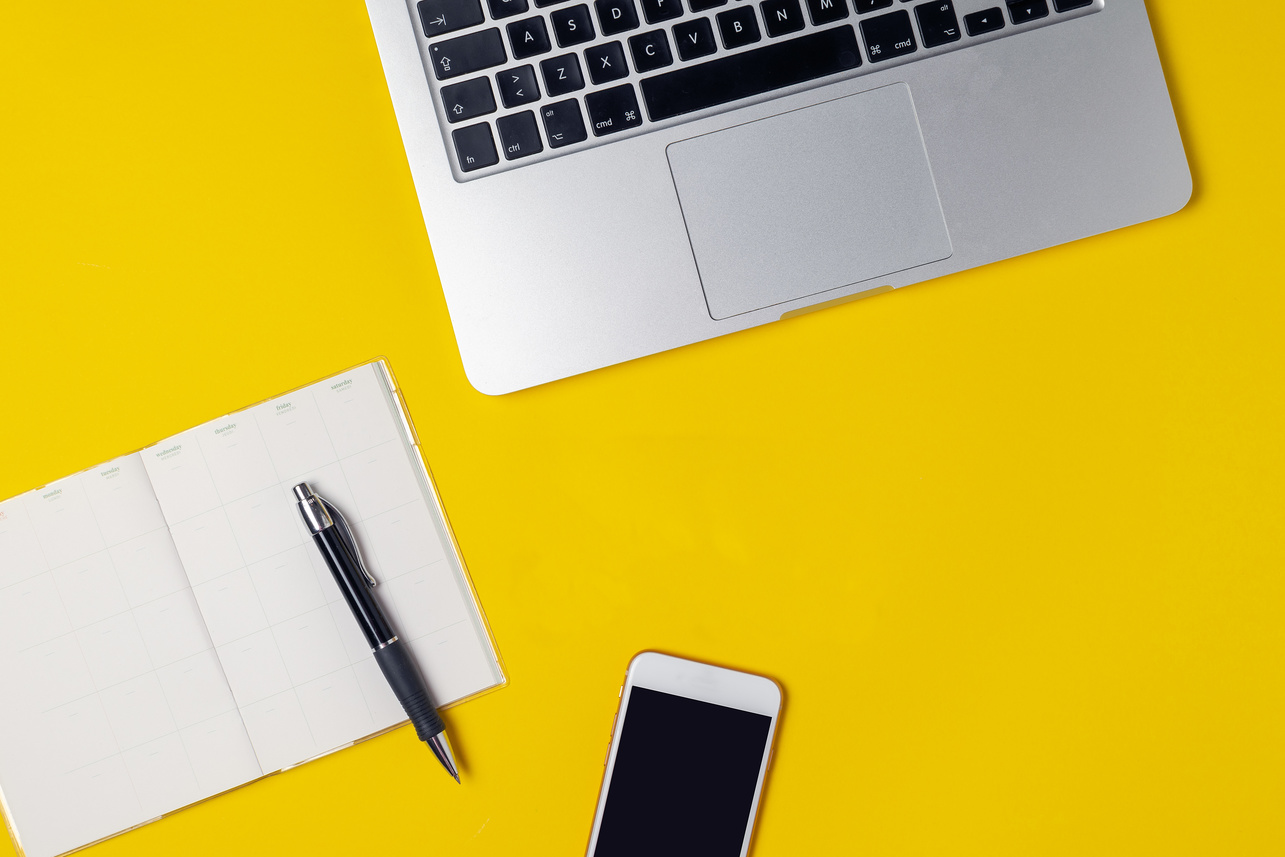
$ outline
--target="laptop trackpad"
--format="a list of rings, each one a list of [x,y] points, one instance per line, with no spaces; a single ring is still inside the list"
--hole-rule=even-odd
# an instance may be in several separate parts
[[[908,85],[895,84],[670,144],[667,153],[711,317],[721,319],[857,283],[949,257],[952,249]]]

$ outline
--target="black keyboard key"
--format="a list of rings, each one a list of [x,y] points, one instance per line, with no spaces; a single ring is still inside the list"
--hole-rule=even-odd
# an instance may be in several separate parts
[[[536,16],[508,24],[507,29],[514,59],[520,59],[544,53],[550,50],[551,46],[546,26],[543,17]]]
[[[871,19],[862,20],[860,24],[867,47],[867,52],[871,62],[883,61],[915,52],[917,48],[908,11],[901,10]]]
[[[862,14],[891,6],[894,0],[854,0],[856,12]]]
[[[504,155],[508,161],[542,152],[543,148],[533,111],[526,111],[502,117],[495,121]]]
[[[813,25],[819,26],[847,18],[849,14],[846,0],[806,0],[809,13]]]
[[[969,36],[976,36],[1002,29],[1004,25],[1003,13],[999,7],[989,9],[965,15],[964,20],[965,27]]]
[[[695,65],[685,66],[642,81],[640,86],[650,119],[656,121],[734,101],[858,67],[861,62],[856,36],[851,26],[839,26]]]
[[[566,47],[592,40],[595,36],[594,28],[591,20],[588,5],[582,5],[554,11],[550,16],[557,42],[560,47]]]
[[[661,30],[655,30],[629,38],[629,44],[635,67],[639,73],[646,73],[672,64],[672,57],[665,31]]]
[[[761,36],[752,6],[741,6],[715,15],[724,47],[729,50],[759,41]]]
[[[489,80],[483,77],[443,87],[441,93],[443,104],[446,110],[448,122],[454,123],[494,112],[496,107]]]
[[[535,101],[541,97],[540,90],[536,81],[534,69],[530,64],[500,72],[496,76],[502,102],[506,108],[510,108]]]
[[[540,64],[541,72],[545,82],[546,91],[549,97],[555,97],[584,88],[584,82],[577,54],[567,54],[561,56],[544,60]]]
[[[680,59],[687,61],[714,53],[717,49],[711,25],[707,18],[702,17],[679,23],[673,27],[673,36]]]
[[[1049,10],[1046,0],[1018,0],[1014,2],[1010,0],[1008,4],[1009,14],[1013,24],[1019,24],[1048,16]]]
[[[776,37],[803,29],[804,24],[801,8],[797,0],[763,0],[760,6],[764,22],[764,27],[769,37]]]
[[[497,164],[499,159],[489,126],[484,122],[479,124],[451,131],[461,169],[466,172]]]
[[[689,0],[689,4],[692,12],[694,13],[726,5],[729,0]]]
[[[566,2],[566,0],[534,0],[536,6],[542,8],[559,3]]]
[[[488,0],[488,5],[493,19],[500,19],[511,16],[524,13],[528,10],[528,4],[527,0]]]
[[[574,99],[543,106],[540,111],[551,148],[558,148],[585,140],[587,134],[578,102]]]
[[[1054,0],[1054,10],[1061,13],[1088,6],[1092,4],[1093,0]]]
[[[600,84],[624,77],[629,73],[622,44],[618,40],[592,47],[585,50],[585,58],[591,80],[595,84]]]
[[[425,35],[430,38],[464,28],[483,23],[484,18],[479,0],[422,0],[417,5]]]
[[[632,85],[627,84],[589,94],[584,98],[595,136],[602,136],[640,126],[643,120]]]
[[[439,81],[467,74],[504,63],[507,58],[499,30],[493,28],[435,43],[429,46],[435,76]]]
[[[917,17],[924,46],[930,48],[957,41],[962,37],[952,0],[935,0],[915,7],[915,13]]]
[[[649,24],[653,24],[678,17],[683,15],[682,0],[641,0],[644,17]]]
[[[632,0],[595,0],[595,6],[599,19],[601,32],[605,36],[613,35],[637,28],[639,24],[636,8]]]

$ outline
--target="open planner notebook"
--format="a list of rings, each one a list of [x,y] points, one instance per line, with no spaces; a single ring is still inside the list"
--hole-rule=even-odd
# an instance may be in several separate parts
[[[439,707],[503,683],[503,672],[385,364],[377,361],[217,420],[0,504],[0,792],[14,839],[27,857],[50,857],[139,825],[181,807],[351,743],[407,720],[300,518],[290,487],[303,480],[345,512],[392,623],[410,647]]]

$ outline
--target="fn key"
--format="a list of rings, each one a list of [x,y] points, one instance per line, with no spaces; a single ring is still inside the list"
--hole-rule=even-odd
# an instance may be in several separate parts
[[[485,122],[451,131],[461,169],[466,172],[493,165],[499,162],[498,155],[489,126]]]

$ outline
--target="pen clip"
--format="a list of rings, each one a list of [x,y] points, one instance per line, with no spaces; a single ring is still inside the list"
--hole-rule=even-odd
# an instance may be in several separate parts
[[[359,570],[370,587],[375,587],[377,582],[367,569],[361,554],[356,544],[352,531],[342,513],[325,499],[318,496],[318,500],[330,515],[341,539],[348,548],[356,561]]]

